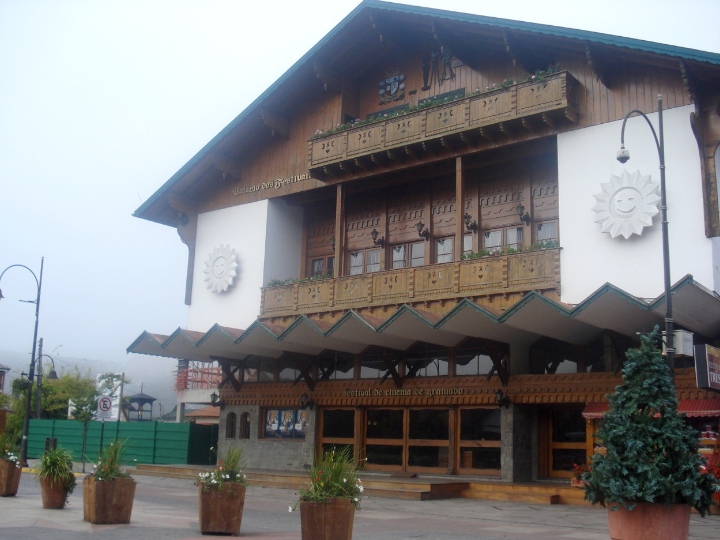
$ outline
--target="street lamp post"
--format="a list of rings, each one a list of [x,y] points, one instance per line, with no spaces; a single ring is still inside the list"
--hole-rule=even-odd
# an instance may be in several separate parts
[[[42,361],[43,357],[48,358],[52,363],[52,368],[47,377],[48,380],[57,380],[58,378],[55,368],[54,358],[51,356],[42,352],[43,346],[43,338],[38,339],[37,370],[36,401],[36,418],[40,419],[42,415],[42,395],[43,377],[44,379]]]
[[[624,148],[624,137],[626,122],[634,114],[642,116],[649,126],[654,138],[658,152],[660,168],[661,205],[662,225],[662,236],[665,302],[665,331],[666,361],[674,380],[674,358],[675,354],[674,341],[674,325],[672,307],[668,229],[667,208],[665,177],[665,168],[662,95],[658,94],[659,137],[648,117],[642,112],[638,110],[632,110],[624,117],[621,133],[621,148],[617,154],[617,160],[624,165],[630,158],[629,151]]]
[[[30,272],[34,278],[37,286],[37,295],[35,301],[25,301],[30,303],[34,303],[36,307],[35,312],[35,320],[32,353],[28,377],[30,384],[27,390],[21,445],[20,461],[24,466],[27,465],[27,449],[29,426],[29,420],[31,408],[32,394],[32,383],[35,373],[35,366],[40,303],[44,258],[42,256],[41,261],[40,275],[39,279],[31,269],[24,265],[16,264],[8,266],[0,275],[0,282],[6,271],[10,269],[16,267],[24,268]],[[3,298],[1,289],[0,291],[0,299]]]

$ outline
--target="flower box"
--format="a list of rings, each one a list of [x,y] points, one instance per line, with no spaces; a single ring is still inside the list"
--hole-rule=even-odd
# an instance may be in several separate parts
[[[130,523],[136,485],[134,480],[130,477],[118,477],[112,480],[98,480],[92,476],[87,476],[83,482],[83,502],[84,520],[93,524],[126,524]]]
[[[347,498],[340,498],[320,503],[304,501],[300,501],[301,528],[302,540],[351,540],[355,509],[355,503]]]
[[[238,536],[240,532],[246,491],[246,487],[240,483],[232,482],[225,482],[221,491],[216,487],[205,488],[199,485],[199,516],[201,534],[228,534]]]
[[[17,462],[4,459],[0,459],[0,496],[14,496],[18,491],[22,468],[18,466]]]

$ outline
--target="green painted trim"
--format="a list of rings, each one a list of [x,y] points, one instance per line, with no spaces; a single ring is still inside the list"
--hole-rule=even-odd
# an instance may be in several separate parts
[[[439,18],[480,25],[493,26],[509,30],[520,31],[631,49],[706,63],[720,66],[720,54],[705,52],[692,49],[593,32],[533,23],[503,19],[393,3],[376,0],[364,0],[313,47],[297,61],[267,89],[212,139],[139,207],[134,212],[132,216],[147,219],[143,215],[169,191],[171,187],[190,171],[202,160],[234,129],[259,108],[261,104],[290,79],[306,62],[323,48],[365,9],[397,12],[420,16]]]

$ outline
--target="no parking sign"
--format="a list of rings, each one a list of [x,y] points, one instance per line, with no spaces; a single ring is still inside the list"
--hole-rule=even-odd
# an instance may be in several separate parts
[[[98,399],[97,418],[102,419],[107,419],[111,418],[112,414],[112,399],[108,396],[102,396]]]

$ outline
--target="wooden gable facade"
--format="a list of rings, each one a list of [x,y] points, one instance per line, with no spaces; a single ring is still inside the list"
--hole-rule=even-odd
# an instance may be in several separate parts
[[[713,55],[590,33],[397,5],[366,0],[237,118],[135,213],[140,217],[176,227],[189,249],[187,304],[191,303],[198,216],[277,197],[302,212],[300,260],[288,265],[300,272],[276,276],[262,288],[259,319],[244,331],[214,328],[202,337],[187,334],[193,347],[207,346],[222,337],[228,345],[189,359],[218,361],[225,372],[220,394],[227,414],[250,416],[246,450],[251,457],[280,456],[300,469],[318,449],[339,444],[352,446],[356,456],[378,471],[492,475],[515,481],[570,475],[571,467],[593,453],[595,424],[581,415],[588,403],[601,402],[618,382],[618,369],[637,329],[663,320],[659,310],[607,287],[578,309],[562,304],[562,248],[557,136],[623,119],[630,110],[655,113],[659,93],[666,109],[692,107],[692,126],[700,164],[706,238],[720,236],[715,157],[720,138],[720,57]],[[613,308],[631,303],[635,323],[581,319],[603,298]],[[681,398],[704,399],[711,394],[695,387],[691,363],[685,362],[676,379]],[[165,348],[175,338],[140,337],[134,352]],[[697,333],[702,342],[716,343],[720,329]],[[268,454],[266,445],[276,443],[288,448]]]

